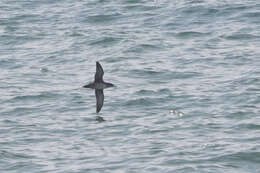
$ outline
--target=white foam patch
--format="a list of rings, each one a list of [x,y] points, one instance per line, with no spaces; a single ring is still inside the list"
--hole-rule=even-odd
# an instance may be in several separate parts
[[[175,110],[171,110],[168,112],[172,115],[176,115],[180,117],[184,116],[184,113],[180,111]]]

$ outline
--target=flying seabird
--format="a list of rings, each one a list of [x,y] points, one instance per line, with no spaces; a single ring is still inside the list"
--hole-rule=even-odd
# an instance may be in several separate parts
[[[111,83],[108,83],[103,81],[103,77],[104,73],[103,69],[100,63],[97,60],[96,65],[96,69],[95,78],[94,82],[88,84],[82,87],[87,88],[95,89],[96,103],[96,113],[99,113],[103,105],[104,100],[104,96],[103,89],[115,86]]]

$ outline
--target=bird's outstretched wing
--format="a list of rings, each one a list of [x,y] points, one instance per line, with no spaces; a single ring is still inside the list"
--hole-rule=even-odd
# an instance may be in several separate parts
[[[103,69],[100,63],[97,61],[96,64],[96,71],[95,78],[95,82],[102,82],[103,81],[103,77],[104,73]]]
[[[104,96],[103,91],[102,89],[95,89],[96,101],[96,113],[100,112],[101,109],[103,105],[104,100]]]

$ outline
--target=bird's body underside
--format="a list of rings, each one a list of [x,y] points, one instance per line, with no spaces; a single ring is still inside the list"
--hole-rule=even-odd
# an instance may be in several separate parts
[[[92,83],[91,83],[87,85],[83,86],[86,88],[97,89],[101,89],[102,90],[113,86],[113,84],[104,82],[95,82],[97,83],[94,82]]]

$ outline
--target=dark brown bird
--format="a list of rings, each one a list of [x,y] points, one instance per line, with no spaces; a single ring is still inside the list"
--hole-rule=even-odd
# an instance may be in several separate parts
[[[103,91],[106,87],[107,88],[115,86],[111,83],[104,82],[103,79],[104,72],[102,67],[100,63],[97,60],[96,65],[96,69],[95,78],[94,82],[88,84],[82,87],[87,88],[95,89],[96,103],[96,113],[99,113],[103,105],[104,99],[104,95]]]

